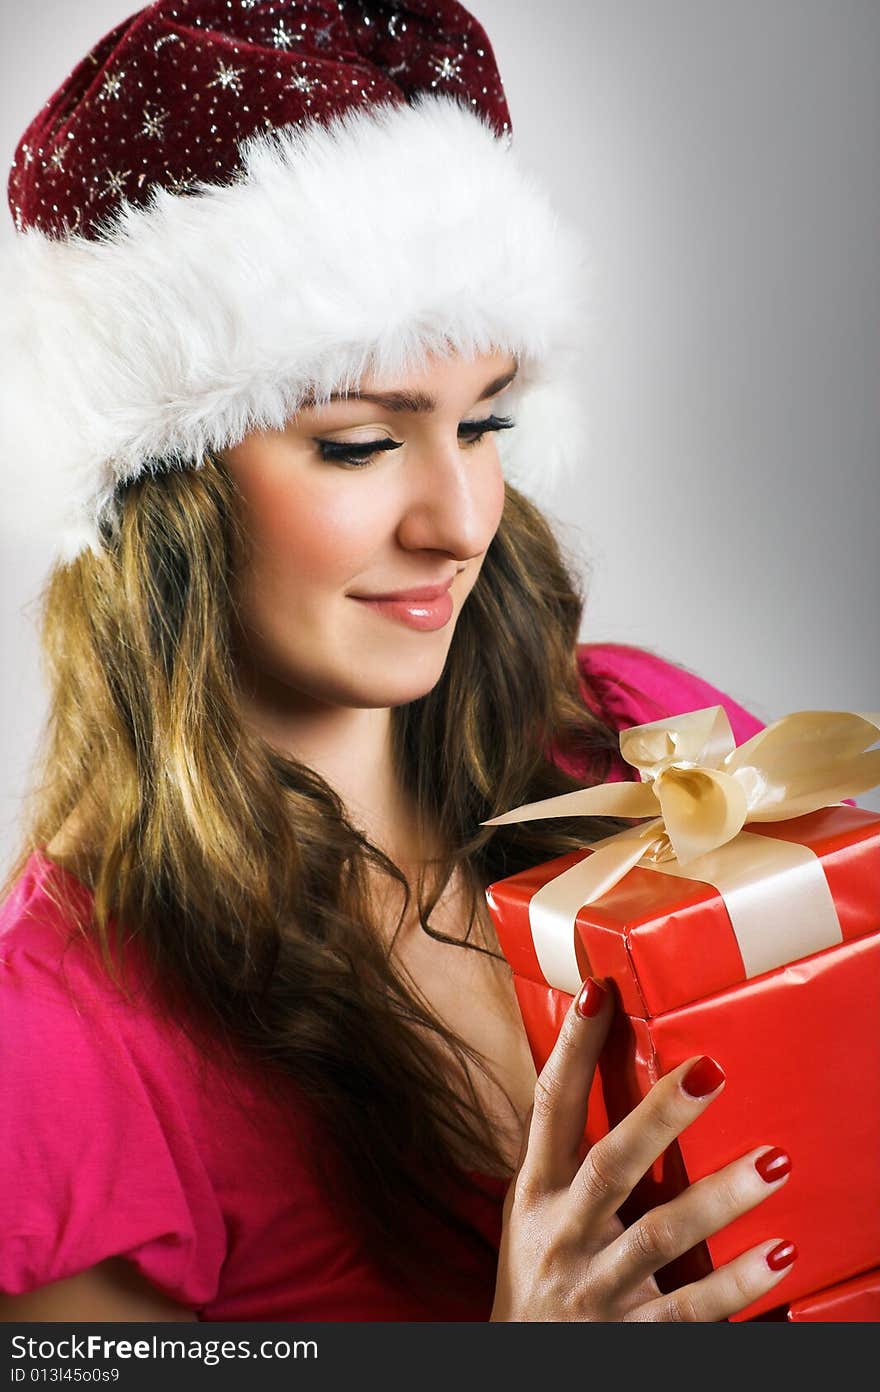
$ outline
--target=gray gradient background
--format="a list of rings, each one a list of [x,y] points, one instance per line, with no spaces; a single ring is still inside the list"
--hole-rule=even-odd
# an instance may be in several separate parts
[[[519,151],[550,187],[560,211],[582,228],[593,271],[595,306],[585,330],[584,389],[591,417],[581,474],[550,509],[590,579],[584,636],[645,644],[699,672],[766,720],[802,708],[880,709],[876,606],[880,594],[877,529],[880,512],[880,270],[876,247],[880,218],[880,4],[875,0],[473,0],[471,8],[487,27],[505,81]],[[46,574],[48,558],[25,545],[6,549],[0,561],[0,862],[10,856],[28,764],[45,705],[35,635],[35,595]],[[118,0],[41,0],[24,7],[2,0],[0,139],[6,167],[25,125],[90,45],[138,6]],[[7,211],[0,234],[0,253],[15,233]],[[877,791],[858,802],[880,809]]]

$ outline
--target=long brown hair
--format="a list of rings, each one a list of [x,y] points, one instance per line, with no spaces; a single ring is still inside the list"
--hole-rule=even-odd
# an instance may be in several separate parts
[[[375,1259],[409,1281],[426,1271],[432,1285],[443,1284],[443,1270],[408,1242],[409,1219],[416,1209],[467,1230],[454,1208],[452,1188],[468,1181],[458,1162],[464,1152],[480,1174],[506,1173],[497,1133],[480,1108],[469,1069],[490,1070],[487,1061],[440,1020],[399,971],[376,911],[376,876],[403,896],[398,929],[409,911],[413,891],[403,871],[353,826],[337,793],[316,772],[275,750],[244,724],[236,697],[233,655],[236,568],[248,563],[248,541],[237,487],[220,459],[208,454],[197,470],[168,469],[120,487],[102,533],[103,549],[54,568],[39,599],[49,712],[25,806],[25,835],[1,893],[8,894],[33,850],[43,849],[74,816],[83,836],[62,864],[90,888],[91,919],[76,926],[97,949],[113,982],[126,990],[125,948],[136,943],[159,1005],[258,1065],[271,1087],[292,1085],[314,1111],[337,1166],[333,1202],[346,1206]],[[557,751],[601,782],[618,743],[617,732],[584,703],[575,652],[584,598],[548,522],[530,501],[508,485],[502,520],[456,626],[442,678],[425,697],[393,710],[395,764],[426,828],[438,831],[443,854],[425,866],[414,893],[424,933],[499,958],[497,946],[471,940],[488,883],[623,826],[610,819],[560,819],[489,829],[480,822],[515,805],[581,786],[552,760]],[[466,888],[467,928],[462,937],[446,938],[431,923],[432,912],[455,871]]]

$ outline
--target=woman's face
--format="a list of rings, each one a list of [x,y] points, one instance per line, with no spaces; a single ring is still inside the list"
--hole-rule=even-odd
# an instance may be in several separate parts
[[[240,653],[252,690],[285,707],[302,701],[359,707],[390,707],[417,699],[433,688],[441,676],[457,620],[500,522],[505,495],[496,439],[504,418],[504,388],[516,373],[516,360],[508,353],[431,359],[425,371],[387,382],[363,378],[356,395],[301,409],[282,430],[257,431],[221,454],[243,497],[253,553],[246,574],[239,577]],[[427,588],[441,595],[378,603],[375,597]]]

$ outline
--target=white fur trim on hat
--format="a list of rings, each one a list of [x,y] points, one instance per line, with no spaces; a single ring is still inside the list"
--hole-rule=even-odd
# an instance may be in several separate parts
[[[511,352],[519,356],[520,372],[506,399],[518,424],[498,438],[505,475],[539,501],[581,446],[580,386],[575,380],[581,334],[583,262],[579,240],[560,223],[542,189],[518,166],[514,149],[480,115],[451,97],[421,94],[411,105],[387,103],[252,137],[241,145],[244,169],[229,185],[198,184],[190,195],[156,188],[147,207],[127,205],[99,238],[52,239],[33,228],[20,233],[0,272],[5,358],[0,396],[0,481],[3,519],[18,532],[51,540],[57,558],[70,561],[87,546],[100,547],[96,521],[111,502],[114,486],[151,468],[200,467],[205,450],[233,446],[254,428],[281,428],[308,395],[351,389],[367,371],[387,380],[421,366],[430,352]]]

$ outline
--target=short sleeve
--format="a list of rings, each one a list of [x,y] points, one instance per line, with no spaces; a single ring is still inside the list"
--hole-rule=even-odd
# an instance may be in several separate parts
[[[151,1016],[143,1016],[93,980],[97,966],[87,968],[68,950],[61,973],[58,934],[40,922],[31,900],[28,921],[7,921],[0,932],[0,1112],[6,1139],[0,1151],[0,1290],[15,1295],[79,1273],[112,1256],[125,1257],[156,1287],[188,1308],[197,1309],[215,1296],[227,1243],[221,1213],[201,1156],[186,1100],[190,1082],[174,1077],[174,1053]]]

